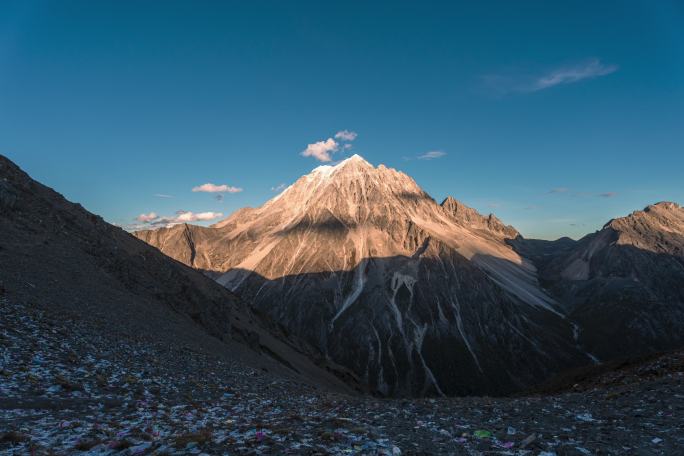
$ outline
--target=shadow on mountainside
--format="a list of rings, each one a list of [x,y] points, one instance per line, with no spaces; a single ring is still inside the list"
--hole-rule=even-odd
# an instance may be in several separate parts
[[[269,315],[287,332],[303,338],[336,362],[349,368],[373,388],[390,395],[432,395],[506,394],[525,389],[563,371],[591,365],[590,353],[603,361],[649,354],[684,347],[684,272],[680,258],[637,249],[631,246],[618,246],[611,255],[611,267],[601,271],[601,275],[585,281],[551,280],[548,275],[541,281],[550,295],[562,303],[554,308],[567,315],[567,320],[539,307],[527,305],[505,292],[471,262],[453,252],[448,259],[401,256],[363,259],[351,270],[296,274],[270,279],[248,270],[231,270],[240,280],[236,291],[261,312]],[[499,257],[493,263],[523,285],[520,267]],[[541,241],[541,256],[553,255],[553,242]],[[352,302],[346,302],[357,286],[359,277],[364,277],[364,287]],[[559,239],[562,253],[567,253],[576,242]],[[634,270],[656,272],[648,280],[634,275]],[[519,290],[518,297],[534,290],[536,299],[544,293],[532,288]],[[435,376],[435,385],[429,386],[429,375]],[[422,363],[426,369],[416,369]]]
[[[329,388],[351,392],[340,380],[311,362],[303,344],[271,334],[263,322],[232,293],[200,273],[171,258],[119,228],[105,222],[79,205],[71,203],[52,190],[34,181],[9,160],[0,155],[0,294],[34,309],[62,313],[65,319],[86,321],[113,337],[142,339],[235,360]]]
[[[454,395],[502,395],[528,388],[555,373],[590,362],[575,346],[571,324],[560,316],[542,307],[528,305],[505,292],[474,264],[453,251],[440,258],[399,256],[363,259],[353,270],[295,274],[269,279],[253,271],[234,269],[230,271],[234,290],[257,310],[267,314],[282,327],[284,332],[298,336],[319,349],[334,362],[350,369],[372,389],[389,396]]]
[[[676,349],[684,346],[684,256],[671,255],[638,248],[632,245],[616,244],[616,237],[604,247],[587,258],[585,252],[594,235],[589,235],[578,242],[561,238],[557,241],[517,240],[511,243],[518,252],[531,258],[540,271],[540,282],[561,304],[570,318],[578,323],[581,329],[579,340],[583,347],[603,360],[618,359]],[[561,272],[573,262],[586,261],[587,277],[583,280],[572,280],[563,277]]]

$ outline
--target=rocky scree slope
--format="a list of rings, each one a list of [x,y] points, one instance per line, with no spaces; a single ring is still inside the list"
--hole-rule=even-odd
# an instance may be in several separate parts
[[[496,398],[484,397],[395,400],[339,394],[325,391],[216,355],[158,341],[154,335],[116,335],[79,315],[28,306],[0,296],[0,437],[0,453],[11,455],[101,455],[274,454],[473,455],[494,454],[517,455],[555,454],[561,456],[595,454],[676,454],[684,443],[681,423],[684,418],[684,375],[681,357],[661,356],[626,369],[616,369],[590,381],[577,379],[564,394]]]
[[[0,155],[0,291],[11,300],[36,308],[68,313],[98,324],[107,332],[134,337],[143,334],[168,345],[190,347],[194,350],[243,361],[255,367],[268,369],[327,387],[348,390],[346,385],[322,366],[315,365],[310,359],[317,357],[316,351],[279,331],[277,326],[255,314],[230,292],[198,272],[168,257],[121,229],[108,224],[79,205],[71,203],[52,190],[34,181],[7,158]]]

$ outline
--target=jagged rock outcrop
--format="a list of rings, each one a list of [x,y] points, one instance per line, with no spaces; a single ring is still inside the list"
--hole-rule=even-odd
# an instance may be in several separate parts
[[[491,234],[497,235],[507,239],[514,239],[520,235],[515,228],[500,221],[493,213],[486,216],[482,215],[474,209],[467,206],[449,195],[441,204],[442,208],[455,220],[460,223],[471,228],[476,229],[484,230]]]
[[[450,199],[441,207],[407,175],[382,165],[375,167],[356,155],[334,166],[319,166],[261,207],[241,210],[210,228],[182,225],[134,234],[178,260],[210,273],[216,280],[325,353],[328,358],[350,369],[375,390],[390,395],[501,393],[529,385],[562,368],[588,361],[572,340],[572,326],[556,307],[556,303],[538,285],[535,267],[504,241],[518,233],[492,216],[486,218]]]

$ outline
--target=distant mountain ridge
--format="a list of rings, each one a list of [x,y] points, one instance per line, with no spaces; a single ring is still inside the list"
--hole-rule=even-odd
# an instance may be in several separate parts
[[[542,279],[559,299],[565,310],[583,329],[582,340],[587,349],[604,359],[673,349],[684,345],[684,208],[674,202],[659,202],[627,216],[610,220],[602,229],[579,240],[570,248],[551,256],[542,268]]]

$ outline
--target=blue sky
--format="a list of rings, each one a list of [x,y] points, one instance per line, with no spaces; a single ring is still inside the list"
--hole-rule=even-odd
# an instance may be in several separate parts
[[[288,184],[320,164],[316,157],[338,160],[352,153],[405,171],[438,201],[450,194],[483,212],[493,212],[529,237],[581,236],[599,228],[605,221],[661,200],[684,201],[684,4],[676,1],[472,2],[248,2],[81,2],[0,2],[0,151],[36,178],[113,223],[134,224],[136,216],[153,212],[159,216],[192,220],[264,203],[281,183]],[[335,139],[335,133],[346,130],[357,134],[354,141]],[[221,192],[191,191],[210,182]],[[301,153],[319,140],[323,142],[307,157]]]

